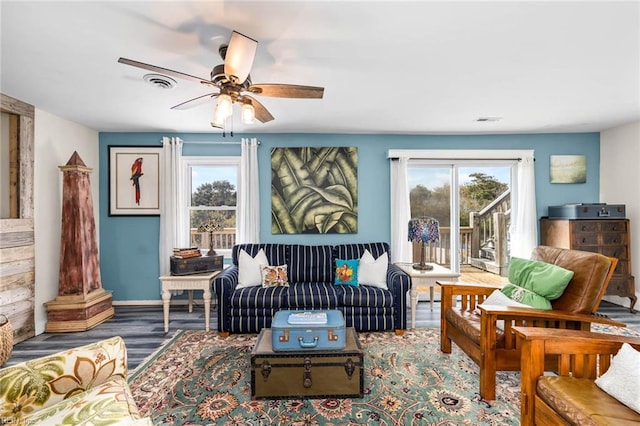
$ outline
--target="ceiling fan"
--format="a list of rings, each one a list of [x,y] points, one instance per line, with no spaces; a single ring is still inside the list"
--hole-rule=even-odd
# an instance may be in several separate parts
[[[161,74],[197,82],[204,85],[212,87],[218,91],[205,94],[173,106],[172,109],[187,109],[197,105],[207,98],[217,98],[217,104],[212,126],[224,129],[226,119],[232,115],[233,102],[241,104],[243,122],[252,122],[254,118],[263,123],[273,120],[272,114],[256,99],[252,95],[287,98],[314,98],[318,99],[323,97],[324,88],[320,87],[284,84],[253,84],[249,73],[253,64],[258,41],[233,30],[229,43],[221,46],[218,51],[224,63],[214,67],[208,79],[120,57],[117,62],[151,71]]]

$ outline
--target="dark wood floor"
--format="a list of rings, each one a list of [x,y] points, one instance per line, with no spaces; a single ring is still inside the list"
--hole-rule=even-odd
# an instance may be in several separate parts
[[[198,303],[193,307],[193,312],[189,313],[186,305],[172,306],[170,313],[170,333],[164,334],[162,306],[133,307],[129,306],[116,306],[116,316],[86,332],[66,333],[44,333],[14,346],[13,354],[5,366],[64,350],[117,335],[122,336],[126,343],[129,369],[133,370],[137,366],[166,340],[174,335],[177,330],[204,330],[204,310],[202,304]],[[631,328],[640,330],[640,313],[630,313],[628,308],[602,301],[599,312],[626,324]],[[434,310],[430,312],[429,301],[419,301],[416,313],[416,326],[421,328],[426,327],[439,327],[440,315],[440,303],[434,303]],[[217,323],[216,308],[212,308],[210,326],[210,330],[217,332]]]

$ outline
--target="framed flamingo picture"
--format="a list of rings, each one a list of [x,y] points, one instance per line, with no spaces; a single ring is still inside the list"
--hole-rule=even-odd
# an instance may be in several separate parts
[[[109,216],[158,216],[160,212],[160,176],[162,147],[136,146],[109,146]]]

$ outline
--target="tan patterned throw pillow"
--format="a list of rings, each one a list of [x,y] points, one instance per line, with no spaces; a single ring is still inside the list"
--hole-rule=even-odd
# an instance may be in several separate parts
[[[284,286],[285,287],[289,287],[287,272],[287,265],[272,266],[266,265],[261,265],[262,285],[263,288]]]

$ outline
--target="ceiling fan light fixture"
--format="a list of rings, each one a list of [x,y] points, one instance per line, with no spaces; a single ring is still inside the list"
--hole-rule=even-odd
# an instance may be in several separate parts
[[[242,84],[247,78],[251,69],[257,49],[258,42],[238,32],[233,31],[225,55],[224,71],[229,80],[236,84]]]
[[[231,96],[223,93],[218,96],[215,114],[222,120],[224,120],[232,115],[233,102]]]
[[[224,130],[225,129],[224,122],[225,121],[221,122],[222,123],[216,121],[216,118],[214,114],[214,121],[213,121],[210,123],[212,127],[222,129],[220,130]]]
[[[243,123],[248,124],[252,124],[255,120],[255,110],[252,104],[250,103],[243,103],[241,107],[241,115]]]

